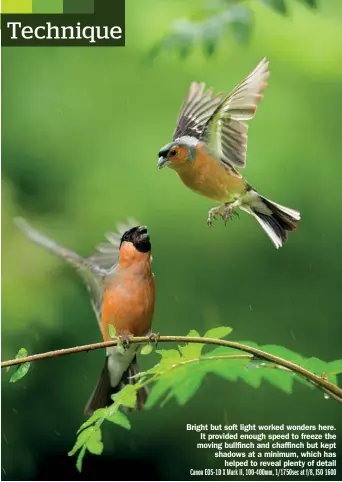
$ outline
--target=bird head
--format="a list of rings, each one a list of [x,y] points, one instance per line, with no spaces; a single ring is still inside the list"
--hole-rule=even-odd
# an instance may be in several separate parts
[[[137,250],[142,253],[150,252],[151,248],[150,238],[146,226],[138,226],[130,229],[125,232],[122,236],[120,245],[120,249],[126,247],[126,244],[130,244]]]
[[[159,152],[159,160],[157,166],[160,169],[164,167],[168,167],[176,170],[180,167],[185,165],[188,162],[194,159],[196,154],[195,147],[193,143],[189,142],[185,139],[179,139],[164,146]]]
[[[146,226],[136,226],[124,232],[121,238],[119,260],[119,266],[123,268],[134,267],[140,272],[141,271],[150,270],[151,254],[151,247],[150,238]]]

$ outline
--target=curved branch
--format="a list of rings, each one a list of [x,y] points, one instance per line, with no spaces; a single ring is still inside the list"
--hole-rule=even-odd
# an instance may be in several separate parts
[[[161,342],[190,343],[197,343],[220,346],[231,348],[251,354],[255,358],[267,361],[283,367],[305,378],[331,396],[336,400],[342,402],[342,390],[337,386],[329,381],[323,376],[317,375],[294,363],[277,356],[247,345],[235,342],[218,339],[202,337],[174,336],[165,336],[153,335],[142,337],[129,337],[129,343],[147,343],[152,341]],[[24,357],[1,362],[1,368],[19,365],[24,363],[76,353],[106,348],[120,343],[120,339],[114,339],[109,341],[52,351]]]

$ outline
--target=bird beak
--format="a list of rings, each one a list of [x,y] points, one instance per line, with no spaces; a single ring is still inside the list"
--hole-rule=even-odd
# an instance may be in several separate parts
[[[149,241],[149,235],[146,226],[140,226],[137,231],[138,241],[140,242],[145,241]]]
[[[159,160],[157,165],[158,169],[160,169],[166,167],[170,164],[171,164],[171,161],[165,157],[161,156],[160,158],[159,156]]]

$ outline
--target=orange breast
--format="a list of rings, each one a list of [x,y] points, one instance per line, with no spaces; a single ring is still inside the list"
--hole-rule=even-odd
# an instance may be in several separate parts
[[[245,183],[242,177],[229,173],[225,167],[215,159],[205,150],[204,146],[197,147],[197,155],[194,161],[183,164],[182,168],[177,171],[183,183],[188,187],[199,194],[213,200],[221,202],[229,202],[234,200],[237,196],[245,191]]]
[[[118,335],[122,334],[140,336],[144,336],[150,331],[154,312],[155,300],[155,283],[153,275],[145,276],[131,274],[128,269],[126,272],[116,275],[114,280],[108,283],[105,289],[103,303],[101,322],[102,335],[105,341],[109,340],[108,325],[112,324],[115,328]]]

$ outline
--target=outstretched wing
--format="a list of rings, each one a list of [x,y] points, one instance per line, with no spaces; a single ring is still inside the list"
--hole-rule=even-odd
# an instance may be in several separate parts
[[[100,268],[106,270],[111,270],[117,263],[122,235],[128,230],[136,226],[139,226],[139,224],[134,218],[129,218],[126,223],[118,222],[116,226],[117,232],[106,233],[105,236],[108,242],[102,243],[97,246],[96,247],[97,252],[85,259],[92,264],[96,265]]]
[[[76,253],[63,247],[51,239],[40,233],[29,225],[27,221],[22,218],[15,218],[14,222],[23,232],[28,238],[62,258],[75,267],[85,283],[90,294],[92,305],[99,323],[100,323],[103,295],[103,278],[108,274],[114,273],[118,259],[121,237],[125,230],[135,221],[130,219],[128,225],[121,223],[117,224],[118,233],[111,233],[106,235],[110,243],[105,243],[97,247],[99,252],[86,258],[81,257]]]
[[[234,89],[223,101],[216,109],[212,116],[208,121],[201,138],[217,159],[221,160],[224,166],[229,169],[242,168],[246,166],[247,134],[248,127],[243,121],[249,120],[253,118],[256,112],[258,102],[263,98],[261,93],[266,86],[269,75],[268,67],[269,63],[265,57],[250,74],[239,84]]]
[[[218,106],[221,102],[222,93],[218,94],[214,97],[212,95],[212,89],[209,89],[204,93],[205,83],[192,82],[182,107],[177,121],[176,128],[173,135],[173,140],[183,136],[191,136],[199,139],[203,132],[204,127],[215,111]]]

